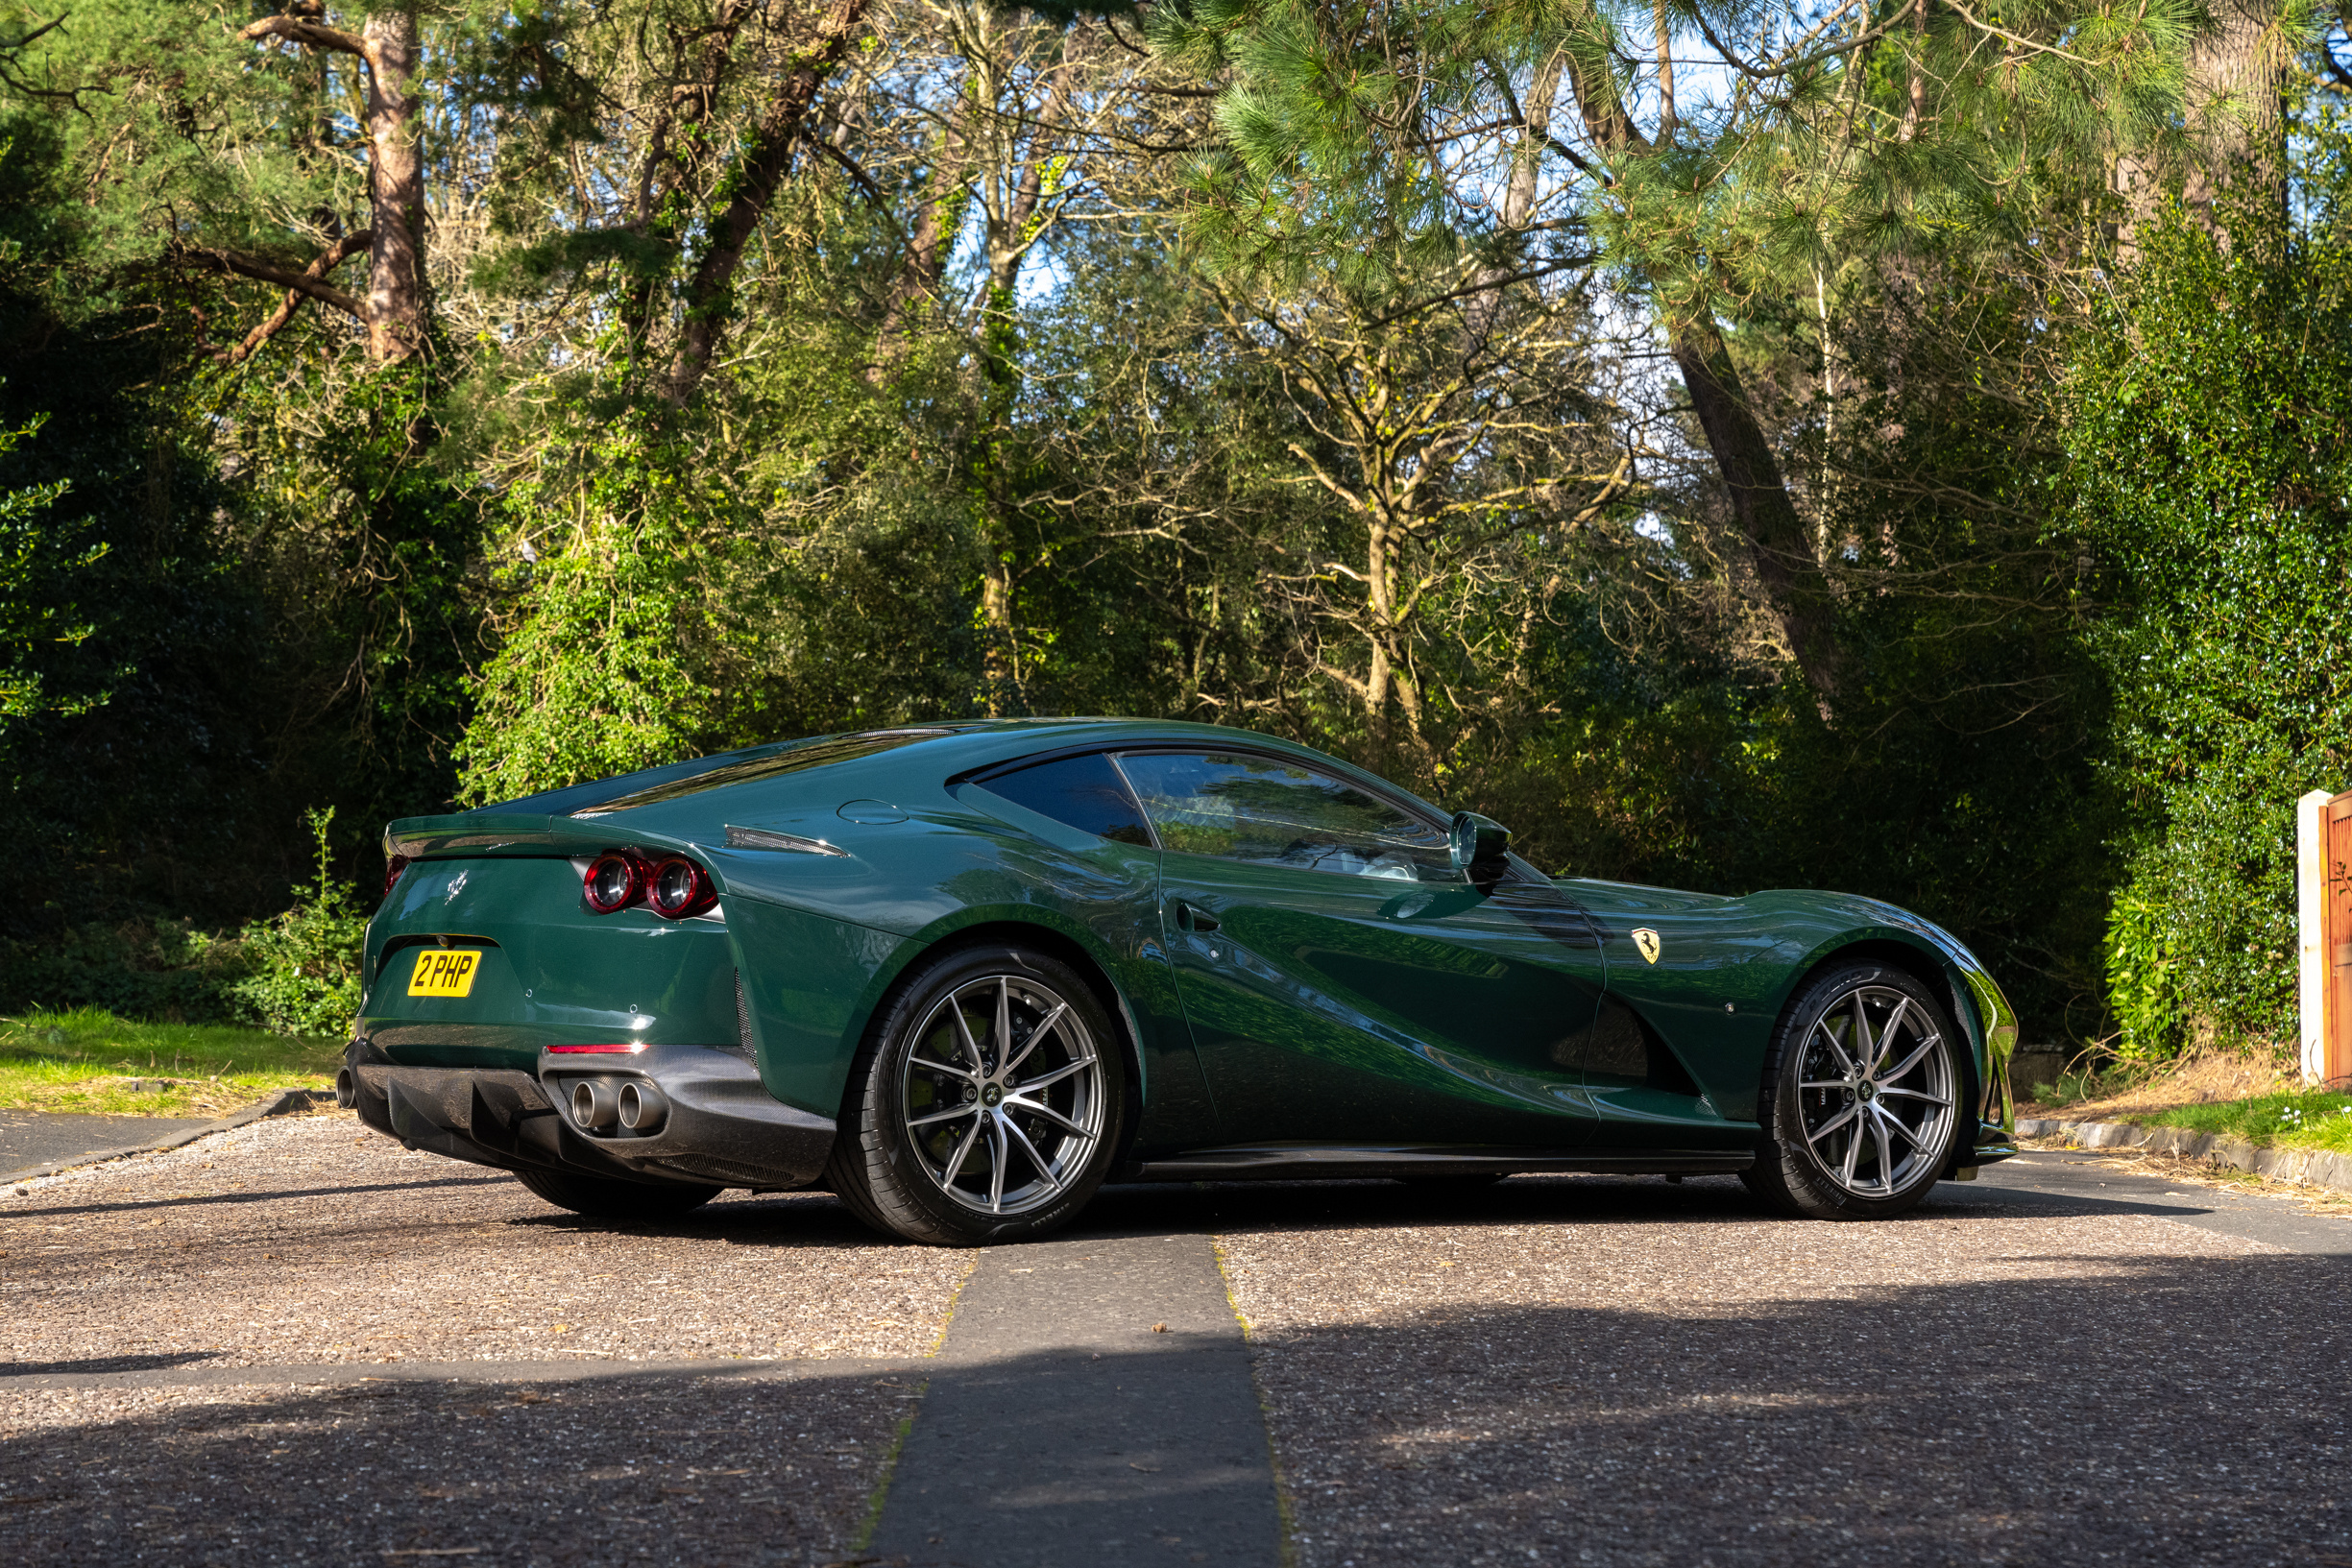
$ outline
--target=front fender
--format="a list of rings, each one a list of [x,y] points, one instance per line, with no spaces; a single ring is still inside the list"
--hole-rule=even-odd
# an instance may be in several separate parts
[[[2016,1153],[2014,1102],[2009,1072],[2020,1029],[2015,1010],[1984,966],[1963,943],[1937,925],[1898,906],[1857,897],[1831,896],[1869,921],[1820,943],[1806,957],[1800,973],[1807,973],[1837,953],[1869,943],[1895,943],[1936,962],[1951,992],[1958,1023],[1968,1031],[1979,1095],[1976,1110],[1976,1128],[1969,1153],[1955,1156],[1954,1167],[1971,1167],[2010,1157]]]

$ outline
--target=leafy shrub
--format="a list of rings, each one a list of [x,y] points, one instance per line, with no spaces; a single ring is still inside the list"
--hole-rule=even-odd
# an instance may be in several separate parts
[[[2352,619],[2343,613],[2352,577],[2352,242],[2325,231],[2289,237],[2279,254],[2249,244],[2224,254],[2207,235],[2174,224],[2154,234],[2133,285],[2087,336],[2071,379],[2067,445],[2073,521],[2107,570],[2118,600],[2092,636],[2116,695],[2115,768],[2146,830],[2134,842],[2108,937],[2111,1000],[2129,1049],[2156,1053],[2201,1034],[2224,1044],[2280,1040],[2292,1032],[2295,1009],[2294,800],[2312,787],[2342,788],[2352,762]]]
[[[41,1009],[101,1009],[119,1017],[186,1024],[234,1022],[241,1010],[231,989],[249,974],[250,962],[241,941],[203,931],[186,920],[139,918],[71,926],[52,937],[0,941],[0,1010],[17,1014]]]
[[[2105,964],[2110,1006],[2120,1029],[2114,1045],[2115,1054],[2130,1060],[2147,1060],[2174,1054],[2180,1043],[2179,997],[2167,939],[2172,926],[2165,906],[2153,902],[2144,888],[2125,889],[2114,901],[2105,934]]]
[[[350,887],[333,879],[327,834],[334,811],[330,808],[305,814],[317,843],[318,880],[287,912],[245,927],[240,938],[249,968],[248,976],[228,988],[243,1016],[275,1033],[322,1035],[348,1032],[361,1001],[360,969],[368,916]]]

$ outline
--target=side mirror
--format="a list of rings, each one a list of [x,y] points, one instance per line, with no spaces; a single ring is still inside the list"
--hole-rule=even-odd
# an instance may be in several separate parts
[[[1454,867],[1476,880],[1478,871],[1491,866],[1497,867],[1508,850],[1512,837],[1511,831],[1491,819],[1464,810],[1456,814],[1452,821],[1449,837],[1451,860]]]

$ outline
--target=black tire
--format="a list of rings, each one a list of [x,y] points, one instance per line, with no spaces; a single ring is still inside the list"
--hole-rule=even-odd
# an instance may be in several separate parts
[[[1056,957],[1017,944],[991,943],[947,951],[918,960],[885,1001],[854,1064],[824,1183],[869,1225],[909,1241],[939,1245],[977,1245],[1040,1237],[1068,1222],[1100,1188],[1120,1142],[1127,1108],[1124,1039],[1084,977]],[[999,1048],[999,1019],[1012,1046],[1009,1055]],[[975,1029],[975,998],[990,1004]]]
[[[1783,1016],[1767,1057],[1758,1110],[1763,1132],[1756,1164],[1741,1179],[1770,1205],[1791,1216],[1837,1219],[1874,1219],[1902,1215],[1919,1202],[1948,1169],[1967,1114],[1970,1085],[1962,1041],[1945,1007],[1925,985],[1903,971],[1881,965],[1851,962],[1826,971],[1801,988]]]
[[[530,1170],[516,1170],[515,1177],[537,1195],[553,1205],[592,1218],[651,1220],[675,1218],[710,1202],[723,1188],[683,1183],[643,1183],[584,1175]]]

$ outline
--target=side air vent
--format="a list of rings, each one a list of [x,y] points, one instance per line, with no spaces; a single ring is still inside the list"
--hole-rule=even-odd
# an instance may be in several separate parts
[[[756,1066],[757,1061],[753,1031],[746,995],[739,969],[735,974],[735,993],[739,1034],[737,1043],[729,1053]]]
[[[1646,1019],[1612,996],[1603,996],[1583,1062],[1588,1082],[1647,1087],[1695,1098],[1701,1092],[1681,1062]]]

